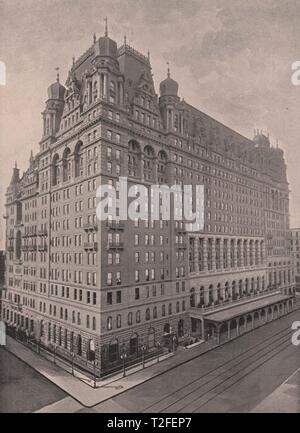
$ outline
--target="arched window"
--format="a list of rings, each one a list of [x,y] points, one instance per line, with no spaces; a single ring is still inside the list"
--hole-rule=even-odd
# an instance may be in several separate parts
[[[136,322],[139,323],[140,323],[140,319],[141,321],[140,316],[140,311],[139,309],[136,313]]]
[[[131,311],[129,314],[128,312],[128,325],[132,325],[133,321],[133,316]]]
[[[71,167],[70,154],[71,152],[69,148],[67,147],[64,149],[62,162],[63,178],[63,182],[64,182],[71,179]]]
[[[58,184],[59,184],[60,180],[59,166],[58,163],[59,159],[59,155],[57,154],[55,154],[52,161],[52,185],[54,186]]]
[[[108,357],[110,362],[114,362],[118,360],[119,354],[119,347],[118,340],[116,339],[110,343],[109,346],[108,353]]]
[[[112,318],[110,315],[107,319],[107,328],[108,332],[110,330],[112,330]]]
[[[117,328],[121,328],[121,316],[119,313],[117,316]]]
[[[137,354],[138,350],[138,336],[135,332],[130,338],[129,347],[129,351],[130,355]]]
[[[160,183],[166,183],[167,181],[167,154],[163,151],[159,151],[158,154],[158,167],[157,165],[158,181]]]
[[[156,319],[157,317],[157,307],[154,307],[153,310],[153,319]]]
[[[168,308],[168,314],[171,315],[172,313],[172,305],[173,304],[169,303]]]
[[[74,154],[75,173],[75,177],[78,177],[83,175],[83,162],[82,151],[83,145],[82,141],[78,141],[75,147]]]
[[[134,140],[130,140],[128,144],[128,172],[130,177],[140,177],[141,175],[141,150],[140,146],[138,142]]]
[[[164,317],[166,314],[166,307],[163,303],[162,308],[162,316]]]
[[[152,147],[148,145],[144,148],[143,170],[144,172],[144,179],[149,181],[150,180],[155,180],[155,153]]]
[[[146,320],[150,320],[150,310],[148,307],[146,310]]]

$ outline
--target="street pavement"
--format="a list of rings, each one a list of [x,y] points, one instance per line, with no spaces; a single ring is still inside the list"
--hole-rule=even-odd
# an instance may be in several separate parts
[[[102,388],[94,389],[39,356],[35,366],[39,371],[63,385],[67,383],[72,392],[67,392],[52,399],[44,404],[31,403],[36,407],[32,409],[41,412],[100,412],[105,413],[128,412],[226,412],[299,411],[299,405],[295,396],[299,395],[300,374],[292,375],[300,366],[300,346],[294,346],[291,342],[292,331],[291,327],[293,322],[300,319],[300,310],[290,314],[245,334],[221,346],[215,348],[204,345],[180,353],[164,361],[124,378],[120,377]],[[11,391],[7,389],[1,396],[5,401]],[[30,362],[37,359],[34,352],[27,357],[34,357]],[[289,404],[283,402],[288,393]],[[38,393],[33,396],[38,399]]]
[[[65,393],[38,373],[28,365],[4,349],[0,347],[0,413],[11,413],[20,412],[25,413],[35,411],[65,397]]]

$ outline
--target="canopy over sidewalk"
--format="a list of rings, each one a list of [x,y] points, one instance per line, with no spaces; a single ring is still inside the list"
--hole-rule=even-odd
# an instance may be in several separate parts
[[[294,297],[290,295],[277,294],[273,294],[275,295],[260,299],[244,304],[234,305],[226,309],[209,314],[205,315],[205,320],[216,322],[223,322],[231,319],[237,317],[244,315],[266,307],[286,301]]]

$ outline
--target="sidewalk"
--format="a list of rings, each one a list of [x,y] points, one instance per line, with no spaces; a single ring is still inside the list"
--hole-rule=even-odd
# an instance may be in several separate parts
[[[297,370],[267,397],[258,405],[250,412],[257,413],[300,413],[300,368]]]
[[[189,349],[182,349],[178,350],[175,356],[171,355],[158,363],[154,360],[150,362],[146,368],[133,371],[133,372],[128,371],[128,375],[124,378],[120,372],[117,375],[106,380],[101,381],[101,385],[94,389],[89,385],[76,378],[69,373],[53,363],[39,355],[7,335],[7,342],[6,349],[20,359],[29,365],[68,394],[75,400],[85,407],[91,407],[140,384],[173,368],[216,347],[216,343],[213,341],[205,342]]]

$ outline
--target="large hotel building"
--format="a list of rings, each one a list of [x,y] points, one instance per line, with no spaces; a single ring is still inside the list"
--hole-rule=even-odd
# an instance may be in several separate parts
[[[38,155],[31,154],[28,169],[21,175],[16,165],[6,195],[6,288],[3,292],[1,313],[9,328],[50,348],[55,346],[64,356],[73,353],[84,362],[94,350],[98,368],[103,371],[118,363],[121,351],[126,350],[128,360],[134,359],[141,350],[150,352],[160,345],[166,347],[191,335],[200,339],[212,338],[222,342],[287,313],[292,309],[294,298],[294,279],[289,240],[289,190],[283,151],[270,145],[268,137],[258,130],[251,140],[230,129],[192,106],[178,96],[178,84],[169,74],[160,84],[160,95],[156,95],[149,56],[144,56],[124,42],[119,48],[106,32],[79,58],[74,59],[64,87],[58,80],[48,88],[48,96],[42,116],[43,130]],[[169,221],[117,220],[99,221],[96,216],[97,199],[96,192],[99,185],[108,184],[117,191],[117,205],[120,199],[118,192],[120,176],[127,177],[129,185],[140,184],[149,187],[153,184],[182,185],[204,185],[204,230],[189,231],[184,222],[176,221],[171,217]]]

